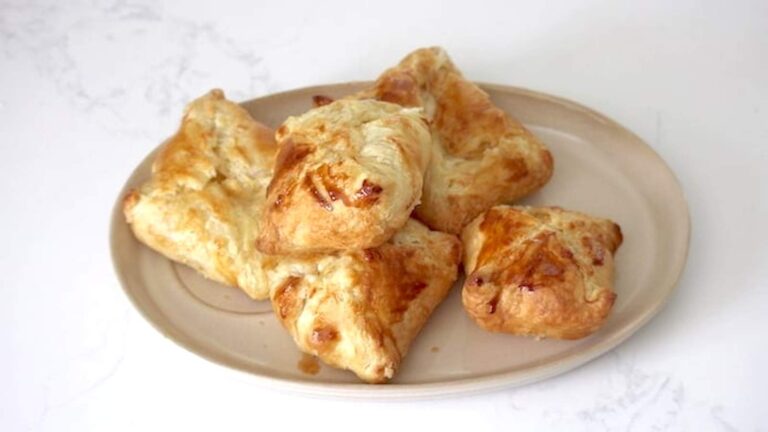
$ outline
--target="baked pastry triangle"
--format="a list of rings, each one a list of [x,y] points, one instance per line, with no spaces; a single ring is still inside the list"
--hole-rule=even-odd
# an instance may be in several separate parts
[[[127,195],[124,201],[124,214],[137,238],[150,247],[170,258],[193,267],[206,277],[225,284],[238,287],[255,299],[267,299],[269,291],[260,253],[255,246],[267,186],[271,177],[276,148],[272,130],[254,120],[244,108],[225,99],[222,91],[214,90],[188,104],[179,130],[162,148],[153,164],[151,179]]]
[[[264,252],[274,254],[301,254],[370,248],[381,245],[406,223],[422,194],[423,178],[430,154],[430,132],[421,110],[377,101],[340,100],[311,110],[300,116],[288,118],[277,131],[276,137],[280,148],[273,178],[268,188],[267,203],[257,246]]]
[[[416,50],[407,56],[396,66],[384,72],[378,79],[373,87],[350,97],[358,99],[373,99],[391,102],[410,107],[423,107],[431,124],[433,144],[433,154],[426,173],[421,204],[416,209],[416,217],[434,229],[458,234],[464,225],[481,213],[494,205],[515,200],[536,190],[546,183],[552,175],[553,160],[545,146],[516,120],[494,105],[487,94],[475,84],[465,79],[442,48],[433,47]]]
[[[436,307],[444,298],[456,280],[461,253],[459,240],[454,236],[430,230],[418,221],[411,219],[392,239],[377,248],[319,256],[301,264],[293,265],[283,262],[273,275],[272,282],[274,288],[271,295],[274,311],[302,351],[315,355],[328,364],[352,371],[367,382],[380,383],[393,377],[412,342]]]
[[[620,227],[611,221],[553,207],[544,208],[495,206],[472,221],[463,231],[465,281],[462,294],[465,310],[478,325],[490,331],[564,339],[575,339],[585,337],[599,328],[608,316],[616,297],[613,290],[614,254],[622,242]]]

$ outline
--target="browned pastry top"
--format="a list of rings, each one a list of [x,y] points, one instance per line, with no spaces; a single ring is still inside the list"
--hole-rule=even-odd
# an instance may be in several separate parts
[[[354,371],[360,378],[370,382],[384,382],[393,376],[412,341],[420,331],[430,314],[446,295],[456,279],[461,254],[459,240],[454,236],[430,230],[418,221],[411,219],[390,241],[376,248],[319,256],[295,266],[282,265],[274,277],[273,306],[277,315],[302,350],[318,356],[326,363]]]
[[[426,174],[421,205],[416,209],[416,216],[432,228],[447,232],[457,233],[476,216],[494,205],[515,200],[536,190],[546,183],[552,175],[553,163],[551,155],[542,143],[518,122],[494,104],[486,93],[473,83],[465,79],[443,50],[435,47],[416,50],[407,56],[396,66],[383,73],[372,88],[356,94],[351,98],[368,98],[397,103],[404,106],[423,107],[432,126],[433,154]]]
[[[267,185],[271,177],[276,148],[272,130],[254,120],[243,107],[225,99],[222,91],[214,90],[189,104],[177,133],[163,146],[153,165],[151,178],[140,187],[130,192],[124,202],[124,214],[134,233],[141,241],[170,258],[193,267],[208,278],[243,289],[252,298],[266,299],[269,293],[259,251],[255,247]]]
[[[301,116],[289,118],[277,131],[276,135],[280,149],[276,163],[274,176],[269,186],[263,224],[258,246],[263,252],[301,254],[359,249],[377,246],[385,242],[405,224],[421,196],[424,174],[430,154],[430,138],[429,129],[419,109],[405,108],[395,104],[373,101],[341,100],[311,110]]]
[[[553,207],[543,208],[497,206],[480,216],[466,227],[461,235],[464,245],[464,266],[467,276],[463,290],[463,303],[470,316],[484,329],[518,334],[569,339],[584,337],[599,328],[609,313],[616,296],[613,290],[613,255],[623,240],[619,226],[610,221]]]

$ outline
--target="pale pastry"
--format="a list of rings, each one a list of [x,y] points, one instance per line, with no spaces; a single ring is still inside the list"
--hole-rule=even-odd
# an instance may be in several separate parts
[[[454,236],[430,230],[418,221],[412,219],[386,243],[376,248],[314,257],[305,261],[281,262],[271,277],[274,288],[271,295],[275,312],[302,351],[315,355],[328,364],[352,371],[367,382],[382,383],[393,377],[413,340],[437,305],[443,300],[456,279],[461,252],[459,239]]]
[[[611,221],[553,207],[543,208],[496,206],[476,218],[461,232],[464,251],[463,261],[466,277],[462,293],[463,305],[470,317],[483,328],[489,331],[563,339],[575,339],[585,337],[598,329],[605,321],[616,299],[613,289],[614,267],[614,254],[622,242],[622,234],[619,226]]]
[[[427,170],[421,204],[416,210],[416,217],[434,229],[458,234],[464,225],[481,213],[494,205],[515,200],[536,190],[546,183],[552,175],[553,163],[551,155],[542,143],[517,121],[492,103],[488,95],[475,84],[465,79],[442,49],[434,47],[416,50],[407,56],[396,66],[383,73],[373,87],[350,97],[354,99],[374,99],[391,102],[410,107],[423,107],[431,124],[433,143],[433,155]]]
[[[255,245],[267,186],[271,177],[276,148],[273,131],[257,122],[240,106],[225,99],[222,91],[215,90],[188,104],[179,130],[163,147],[153,164],[151,179],[127,195],[124,202],[124,215],[139,240],[168,257],[191,266],[210,279],[243,289],[249,296],[258,299],[267,298],[269,290],[260,254]]]
[[[405,224],[421,197],[424,173],[430,156],[430,131],[420,109],[402,107],[395,104],[373,101],[341,100],[311,110],[300,116],[288,118],[276,132],[279,147],[274,176],[268,188],[267,202],[258,243],[259,250],[273,254],[301,254],[360,249],[381,245]]]

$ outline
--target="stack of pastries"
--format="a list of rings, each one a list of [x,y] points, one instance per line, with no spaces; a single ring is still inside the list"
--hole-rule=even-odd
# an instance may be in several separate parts
[[[138,239],[169,258],[188,265],[210,279],[239,288],[255,299],[270,299],[276,315],[301,349],[333,366],[351,370],[366,382],[379,383],[392,379],[417,334],[460,276],[461,263],[466,275],[461,298],[468,315],[484,329],[522,335],[570,339],[584,337],[601,327],[613,304],[613,255],[623,239],[619,228],[614,222],[554,207],[538,208],[505,205],[542,188],[553,174],[553,159],[546,147],[521,124],[494,105],[486,93],[463,76],[441,48],[425,48],[410,53],[398,65],[384,72],[371,88],[335,101],[316,97],[316,107],[299,116],[287,118],[275,132],[253,119],[244,108],[228,100],[216,89],[192,102],[186,109],[179,131],[165,144],[153,164],[151,179],[125,196],[124,215]]]

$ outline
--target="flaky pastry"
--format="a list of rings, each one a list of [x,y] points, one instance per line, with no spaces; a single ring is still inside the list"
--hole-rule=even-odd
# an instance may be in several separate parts
[[[412,218],[385,243],[375,248],[291,257],[261,254],[255,247],[276,147],[270,130],[255,121],[240,106],[226,100],[222,92],[215,90],[193,102],[187,107],[180,129],[163,147],[154,163],[150,180],[126,196],[124,203],[125,216],[137,238],[169,258],[189,265],[207,277],[222,283],[239,287],[255,299],[272,298],[275,311],[300,348],[334,366],[351,370],[367,382],[384,382],[393,376],[410,345],[436,306],[441,302],[457,277],[461,242],[454,236],[432,231]],[[414,122],[422,122],[416,115]]]
[[[163,147],[153,164],[151,179],[125,197],[123,210],[127,220],[139,240],[168,257],[191,266],[210,279],[243,289],[249,296],[258,299],[267,298],[269,292],[260,252],[254,248],[267,187],[271,177],[276,148],[273,131],[257,122],[240,106],[225,99],[222,91],[214,90],[188,104],[179,130]]]
[[[463,226],[479,214],[494,205],[515,200],[538,189],[550,179],[553,168],[552,156],[542,143],[518,122],[492,103],[488,95],[475,84],[465,79],[443,50],[435,47],[416,50],[407,56],[396,66],[383,73],[372,88],[350,97],[360,99],[367,98],[391,102],[410,107],[423,107],[431,123],[433,143],[433,154],[426,173],[421,205],[416,208],[416,216],[432,228],[446,232],[459,233]]]
[[[463,229],[462,237],[466,278],[462,293],[464,308],[476,323],[490,331],[564,339],[575,339],[585,337],[599,328],[608,316],[616,297],[613,290],[614,254],[622,242],[620,227],[611,221],[553,207],[544,208],[496,206],[479,216]]]
[[[264,253],[299,254],[362,249],[381,245],[405,224],[421,196],[424,174],[430,154],[430,132],[421,110],[378,101],[341,100],[311,110],[300,116],[288,118],[276,132],[279,147],[274,176],[269,186],[267,200],[258,246]]]
[[[392,239],[377,248],[319,256],[307,261],[298,260],[293,264],[283,262],[273,275],[274,290],[271,295],[275,312],[302,351],[315,355],[328,364],[353,371],[363,380],[373,383],[383,382],[393,377],[410,345],[434,309],[445,297],[456,278],[460,256],[460,241],[454,236],[430,230],[418,221],[411,219]]]

